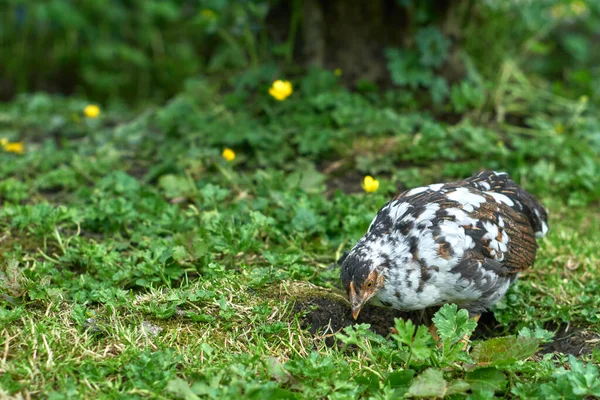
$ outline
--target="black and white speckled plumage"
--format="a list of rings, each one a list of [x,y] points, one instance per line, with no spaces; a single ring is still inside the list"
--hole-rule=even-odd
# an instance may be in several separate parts
[[[515,183],[506,173],[484,171],[465,180],[416,188],[402,193],[383,206],[372,222],[367,232],[352,249],[341,263],[341,279],[355,309],[360,310],[363,301],[407,311],[452,303],[466,309],[473,315],[489,308],[502,298],[519,273],[533,264],[537,248],[536,237],[543,237],[548,229],[546,211],[534,197]]]

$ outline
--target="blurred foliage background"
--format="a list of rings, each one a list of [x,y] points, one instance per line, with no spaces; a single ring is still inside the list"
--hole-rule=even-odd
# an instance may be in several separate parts
[[[600,195],[600,123],[597,117],[599,77],[600,2],[579,0],[442,1],[382,0],[355,2],[340,0],[323,1],[137,0],[44,1],[4,0],[0,5],[0,98],[17,100],[8,106],[4,117],[1,136],[42,144],[50,131],[55,139],[81,137],[89,127],[73,122],[72,113],[90,101],[112,111],[103,115],[102,126],[129,144],[118,151],[137,151],[172,137],[177,138],[164,153],[156,149],[156,161],[166,170],[182,170],[177,160],[232,147],[244,154],[239,161],[247,168],[262,166],[296,168],[299,161],[343,178],[353,171],[385,176],[396,186],[410,186],[443,178],[462,177],[481,167],[506,169],[537,193],[557,194],[573,204],[588,204]],[[293,82],[294,94],[281,103],[268,96],[268,88],[276,78]],[[43,94],[21,95],[40,91],[60,95],[77,95],[67,100]],[[35,122],[22,116],[23,108],[34,114]]]

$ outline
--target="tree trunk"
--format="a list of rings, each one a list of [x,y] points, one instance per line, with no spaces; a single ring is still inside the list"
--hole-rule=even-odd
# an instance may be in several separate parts
[[[351,86],[361,79],[385,85],[390,83],[384,50],[390,47],[403,48],[413,44],[413,35],[421,22],[423,12],[417,14],[415,5],[403,7],[398,0],[291,0],[282,2],[271,9],[267,22],[275,40],[286,38],[290,31],[289,26],[294,1],[301,1],[302,21],[296,37],[290,39],[295,42],[294,54],[297,62],[303,65],[332,69],[341,68],[345,82]],[[468,0],[418,0],[423,2],[419,6],[426,4],[429,8],[425,13],[429,23],[435,24],[445,36],[451,40],[452,46],[446,63],[438,71],[452,82],[461,78],[464,73],[464,68],[458,54],[461,32],[462,17]]]

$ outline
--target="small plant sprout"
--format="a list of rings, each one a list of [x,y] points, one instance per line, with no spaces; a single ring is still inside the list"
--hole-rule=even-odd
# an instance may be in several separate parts
[[[279,101],[283,101],[293,93],[293,89],[292,85],[290,81],[277,80],[273,82],[273,83],[269,90],[269,94],[274,98]]]

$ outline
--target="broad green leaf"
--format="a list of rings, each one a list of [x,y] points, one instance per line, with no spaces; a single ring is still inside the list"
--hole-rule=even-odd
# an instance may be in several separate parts
[[[496,398],[498,398],[494,396],[494,391],[488,390],[482,390],[478,391],[473,391],[467,398],[467,400],[488,400]]]
[[[591,363],[585,364],[572,355],[569,355],[569,361],[571,369],[566,375],[573,386],[573,391],[576,395],[587,396],[595,396],[600,397],[600,375],[597,366]]]
[[[432,99],[435,104],[441,104],[445,100],[448,95],[450,91],[449,87],[446,80],[441,77],[435,77],[431,83],[430,91]]]
[[[581,399],[581,396],[578,396],[573,393],[573,389],[569,381],[566,377],[562,377],[565,379],[558,379],[554,382],[545,383],[536,388],[540,392],[536,393],[539,397],[538,398],[546,400],[570,400]],[[533,397],[532,395],[527,397]]]
[[[355,345],[359,347],[364,350],[367,349],[366,342],[371,341],[376,343],[379,339],[384,340],[384,339],[369,330],[371,324],[358,324],[344,328],[343,333],[341,332],[336,333],[336,338],[340,340],[347,345]]]
[[[450,383],[447,388],[446,391],[445,395],[449,395],[467,392],[471,387],[469,383],[462,380],[458,379],[451,382]]]
[[[415,326],[411,320],[395,319],[395,328],[397,332],[391,335],[395,340],[405,345],[410,346],[412,342],[415,331]]]
[[[173,249],[173,259],[179,262],[184,260],[187,256],[188,255],[186,250],[184,246],[175,246]]]
[[[415,371],[411,369],[404,369],[406,370],[395,371],[391,372],[388,376],[385,382],[391,387],[395,388],[408,386],[408,384],[413,378],[415,374]]]
[[[450,342],[456,342],[462,339],[466,335],[470,335],[478,324],[472,319],[470,319],[467,310],[461,309],[459,311],[456,304],[445,304],[434,316],[433,321],[437,329],[437,333],[442,340]]]
[[[492,393],[505,387],[507,380],[504,373],[493,367],[488,368],[481,368],[471,371],[466,374],[465,379],[470,385],[474,392],[490,392]]]
[[[537,327],[533,330],[526,327],[519,330],[518,335],[519,337],[536,338],[541,340],[545,343],[547,342],[551,342],[553,337],[554,337],[554,333],[544,329]]]
[[[443,376],[443,372],[439,369],[429,368],[415,378],[409,389],[409,394],[415,397],[442,397],[446,394],[447,382]]]
[[[424,360],[428,359],[431,355],[434,344],[433,338],[429,330],[425,325],[422,325],[417,328],[416,334],[413,339],[413,342],[411,346],[411,351],[415,358],[419,360]]]
[[[444,61],[447,58],[450,45],[450,41],[441,33],[439,29],[434,26],[429,26],[419,30],[415,35],[415,41],[420,52],[420,63],[424,66],[439,67]]]
[[[289,375],[282,364],[277,358],[273,357],[268,357],[265,364],[268,371],[270,377],[278,382],[285,382],[289,380]]]
[[[388,60],[387,65],[393,83],[400,86],[408,85],[414,89],[420,85],[425,86],[429,86],[433,79],[433,73],[431,69],[420,65],[418,55],[413,52],[391,48],[385,51],[385,53]]]
[[[503,337],[493,338],[477,344],[473,349],[471,355],[477,366],[498,366],[509,365],[519,360],[525,360],[536,353],[541,342],[541,339],[522,337],[509,336]]]
[[[395,327],[398,333],[395,333],[391,335],[395,340],[409,347],[411,352],[416,359],[423,360],[430,357],[432,349],[432,337],[426,326],[422,325],[417,328],[414,325],[411,320],[395,319]]]
[[[443,371],[439,370],[440,369],[429,368],[415,378],[409,389],[408,394],[414,397],[437,397],[442,398],[449,395],[461,393],[464,393],[470,389],[470,385],[466,382],[462,380],[455,380],[449,383],[443,378]]]
[[[299,162],[299,168],[293,172],[286,178],[286,182],[291,186],[297,186],[308,193],[319,193],[325,190],[325,176],[316,169],[313,163],[307,162]],[[315,142],[315,139],[310,142]]]
[[[358,383],[367,387],[374,389],[378,389],[380,384],[380,377],[376,374],[374,372],[368,371],[366,373],[360,376],[355,377],[354,380]]]
[[[179,398],[182,398],[186,400],[199,400],[200,398],[194,392],[188,383],[184,379],[176,378],[168,382],[166,389],[169,392],[175,395]]]

